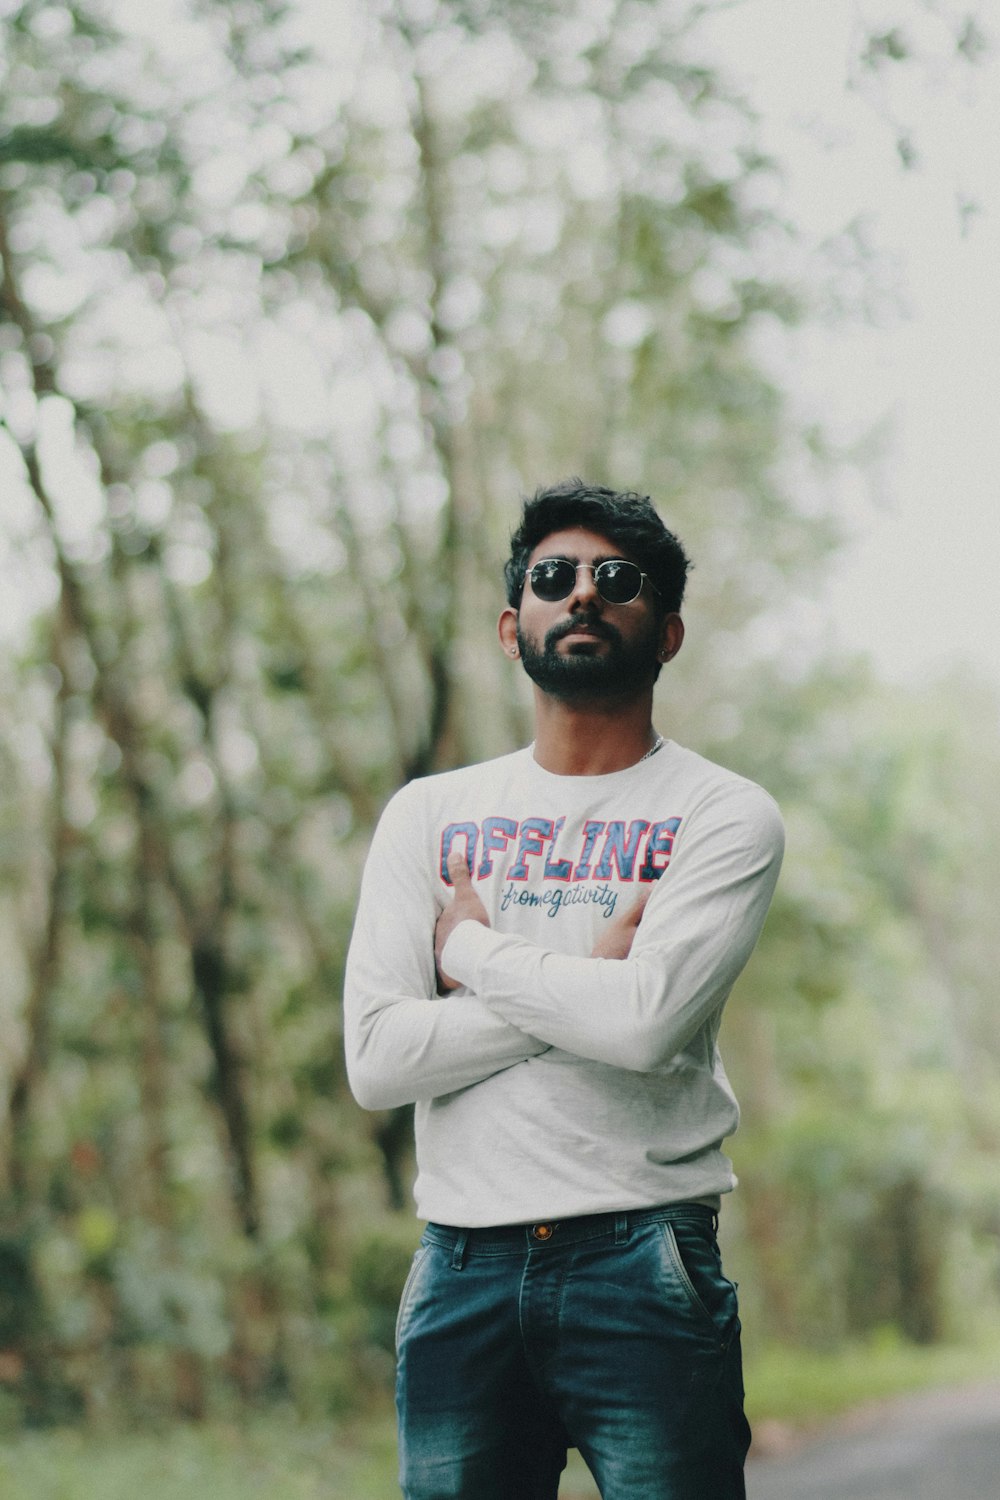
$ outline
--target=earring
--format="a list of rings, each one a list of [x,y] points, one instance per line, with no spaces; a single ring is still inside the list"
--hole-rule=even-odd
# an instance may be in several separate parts
[[[516,657],[518,653],[516,647],[510,647],[510,653],[512,657]]]

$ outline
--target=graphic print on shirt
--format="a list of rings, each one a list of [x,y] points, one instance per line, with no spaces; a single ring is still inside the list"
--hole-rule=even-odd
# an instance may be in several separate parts
[[[570,905],[598,905],[606,919],[612,917],[619,895],[612,882],[656,882],[669,864],[681,816],[660,820],[585,820],[578,835],[561,838],[567,818],[530,817],[520,820],[494,814],[479,821],[466,820],[448,823],[441,831],[439,870],[444,884],[451,885],[446,864],[454,846],[464,850],[470,874],[478,882],[500,874],[505,882],[500,898],[501,912],[513,906],[544,907],[551,918]]]

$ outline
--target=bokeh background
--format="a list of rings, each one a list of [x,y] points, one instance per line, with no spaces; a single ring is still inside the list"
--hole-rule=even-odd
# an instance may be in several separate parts
[[[359,871],[379,807],[406,778],[505,751],[531,738],[525,686],[493,644],[501,565],[523,493],[568,474],[649,492],[694,556],[685,651],[658,687],[660,729],[769,787],[786,813],[788,860],[765,936],[726,1013],[723,1047],[745,1114],[732,1149],[742,1183],[723,1220],[755,1359],[781,1358],[786,1397],[819,1362],[982,1347],[1000,1328],[1000,939],[1000,716],[988,625],[941,645],[935,577],[996,615],[977,568],[997,537],[995,482],[956,555],[975,487],[967,476],[939,501],[915,577],[889,536],[906,459],[892,381],[924,365],[902,243],[912,234],[960,284],[949,258],[997,237],[995,210],[963,151],[943,157],[932,105],[960,132],[997,66],[986,7],[914,0],[841,6],[837,46],[823,45],[814,106],[786,107],[795,39],[772,0],[350,0],[3,0],[0,111],[0,1020],[0,1427],[231,1421],[275,1410],[322,1423],[386,1409],[396,1299],[415,1238],[409,1113],[362,1114],[347,1093],[341,1054],[340,985]],[[914,654],[878,652],[894,598]],[[984,383],[975,364],[940,381],[967,406]],[[838,199],[832,183],[861,152],[875,174]],[[926,218],[878,216],[896,190]],[[958,345],[987,348],[988,307]]]

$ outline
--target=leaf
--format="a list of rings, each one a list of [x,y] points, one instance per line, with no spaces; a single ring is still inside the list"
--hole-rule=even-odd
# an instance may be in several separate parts
[[[892,28],[888,32],[872,34],[869,38],[861,59],[863,64],[875,70],[887,61],[898,62],[907,60],[911,55],[911,47],[900,28]]]

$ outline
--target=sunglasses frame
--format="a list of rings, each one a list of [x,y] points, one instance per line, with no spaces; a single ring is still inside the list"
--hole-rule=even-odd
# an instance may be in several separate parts
[[[641,596],[643,581],[648,582],[653,591],[659,595],[660,591],[649,576],[628,559],[622,558],[607,558],[598,564],[576,563],[565,557],[554,556],[540,558],[525,571],[524,582],[531,582],[532,591],[535,597],[546,603],[561,602],[572,594],[579,571],[584,568],[591,573],[597,591],[604,602],[616,605],[622,605],[635,602]],[[639,584],[635,594],[624,600],[610,599],[602,592],[598,578],[599,571],[611,564],[624,564],[638,573]],[[547,598],[536,590],[532,576],[534,569],[546,563],[562,563],[573,570],[573,581],[564,593],[552,598]]]

